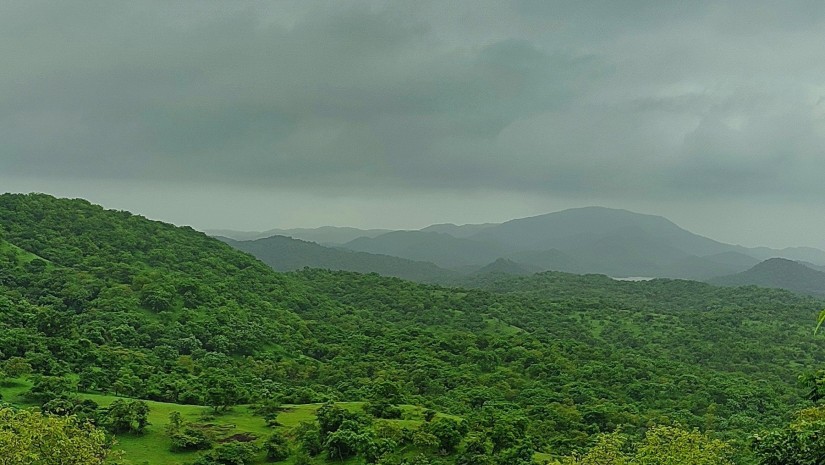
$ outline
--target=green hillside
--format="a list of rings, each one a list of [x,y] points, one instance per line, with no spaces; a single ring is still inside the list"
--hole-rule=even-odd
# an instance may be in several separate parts
[[[517,278],[477,276],[474,289],[445,288],[367,274],[311,270],[280,274],[254,258],[202,233],[95,206],[85,201],[58,199],[43,195],[1,195],[0,200],[0,233],[7,244],[0,258],[0,367],[10,374],[25,365],[31,368],[37,403],[83,395],[122,396],[167,404],[209,406],[219,421],[247,411],[238,405],[303,404],[323,402],[370,402],[364,414],[344,418],[323,436],[327,454],[348,437],[359,461],[382,454],[388,462],[402,460],[411,443],[426,456],[421,463],[477,463],[481,455],[495,463],[522,464],[537,452],[547,459],[589,448],[601,434],[618,430],[638,441],[655,424],[701,429],[713,437],[734,441],[737,463],[751,463],[748,436],[764,428],[782,425],[788,412],[805,404],[795,379],[823,365],[825,349],[812,338],[810,327],[823,302],[781,291],[751,288],[721,288],[690,281],[617,282],[604,276],[549,273]],[[384,441],[375,426],[378,417],[404,418],[403,403],[459,416],[465,420],[426,426],[417,434]],[[166,446],[136,434],[127,440],[153,451]],[[437,445],[431,437],[443,434],[459,442]]]

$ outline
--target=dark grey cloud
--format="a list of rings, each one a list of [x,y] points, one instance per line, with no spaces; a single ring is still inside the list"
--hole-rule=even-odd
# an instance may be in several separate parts
[[[653,198],[666,202],[691,197],[703,202],[744,202],[763,195],[793,205],[814,204],[825,192],[818,174],[825,172],[825,64],[820,47],[825,37],[825,5],[821,2],[732,2],[473,0],[444,2],[314,1],[244,2],[206,1],[173,2],[139,0],[62,2],[14,1],[0,3],[0,139],[0,172],[5,178],[127,181],[151,186],[185,184],[289,190],[299,196],[385,196],[392,192],[408,195],[450,191],[457,198],[499,192],[578,203],[605,200],[641,205]]]

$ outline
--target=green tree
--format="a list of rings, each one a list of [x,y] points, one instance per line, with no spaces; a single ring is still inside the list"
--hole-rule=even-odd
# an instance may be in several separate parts
[[[55,398],[73,395],[76,391],[76,384],[70,378],[55,376],[38,376],[34,378],[32,387],[25,393],[25,397],[30,400],[43,404]]]
[[[562,465],[630,465],[631,458],[624,453],[625,437],[618,433],[607,434],[600,435],[596,443],[588,452],[583,455],[573,455],[562,460]]]
[[[428,433],[433,435],[438,441],[438,446],[441,451],[445,453],[453,453],[461,442],[466,432],[466,426],[462,421],[458,421],[451,418],[443,417],[439,417],[433,421],[422,425],[423,430]]]
[[[323,449],[323,443],[318,425],[312,422],[302,422],[293,429],[293,434],[300,447],[301,450],[313,457],[319,454]]]
[[[329,457],[338,460],[343,460],[356,455],[362,447],[365,438],[360,425],[351,420],[346,420],[335,431],[328,433],[325,444]]]
[[[267,440],[264,445],[264,447],[266,454],[268,460],[277,462],[282,461],[289,457],[290,453],[289,443],[282,433],[278,432],[274,432]]]
[[[466,440],[462,451],[458,455],[456,459],[456,465],[493,465],[492,453],[493,445],[484,435],[478,434],[470,434]]]
[[[156,283],[152,282],[143,286],[140,292],[140,303],[145,307],[156,312],[172,309],[176,295],[176,291],[174,286],[164,283]]]
[[[204,387],[204,397],[207,404],[216,412],[225,411],[239,402],[243,397],[243,387],[235,377],[221,370],[215,369],[211,369],[200,377]]]
[[[351,417],[350,416],[349,412],[340,407],[336,406],[333,402],[326,402],[316,411],[316,418],[318,423],[321,440],[324,441],[329,434],[338,430],[345,420]]]
[[[24,357],[11,357],[2,364],[2,370],[7,375],[14,378],[26,375],[32,372],[32,366]]]
[[[760,433],[753,436],[752,447],[761,465],[804,465],[821,463],[825,454],[825,407],[820,406],[802,410],[796,414],[796,418],[786,427]]]
[[[149,423],[148,419],[149,409],[147,402],[139,400],[133,400],[129,401],[122,399],[117,399],[108,406],[103,417],[103,421],[107,428],[114,433],[125,433],[142,434]]]
[[[722,441],[710,438],[696,430],[688,430],[667,426],[655,426],[646,433],[634,456],[634,464],[643,465],[733,465],[730,456],[732,451],[729,445]]]
[[[0,408],[0,461],[2,465],[103,465],[106,461],[109,454],[108,443],[104,433],[88,424],[78,423],[74,417],[52,416],[28,410],[15,410],[11,408]]]
[[[648,430],[644,437],[636,446],[632,453],[625,452],[626,440],[619,432],[601,436],[595,446],[586,455],[569,457],[562,461],[562,465],[728,465],[732,465],[731,455],[732,451],[729,445],[722,441],[710,438],[696,430],[688,430],[667,426],[655,426]]]
[[[171,441],[171,451],[176,452],[211,449],[213,443],[206,434],[200,429],[192,427],[192,425],[183,421],[181,414],[177,411],[172,411],[169,415],[169,423],[166,428],[166,432]]]

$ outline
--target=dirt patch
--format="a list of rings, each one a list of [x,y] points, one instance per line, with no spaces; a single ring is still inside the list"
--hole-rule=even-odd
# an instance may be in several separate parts
[[[259,438],[251,433],[238,433],[228,437],[218,440],[219,443],[225,443],[233,441],[240,442],[251,442]]]

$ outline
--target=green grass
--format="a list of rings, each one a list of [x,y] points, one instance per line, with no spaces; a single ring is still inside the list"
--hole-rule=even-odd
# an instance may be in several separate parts
[[[292,428],[305,421],[315,421],[317,409],[323,404],[284,405],[277,419],[280,426],[274,427],[267,426],[263,418],[255,415],[247,405],[236,406],[228,411],[215,415],[210,407],[148,401],[145,401],[150,408],[149,417],[150,424],[142,436],[120,435],[116,437],[117,443],[115,449],[122,451],[123,457],[128,465],[184,465],[193,461],[204,452],[170,452],[171,443],[165,432],[171,412],[178,411],[186,421],[212,425],[209,428],[219,440],[238,434],[254,435],[256,444],[260,445],[275,431],[287,432]],[[0,387],[0,393],[5,401],[18,406],[32,406],[21,395],[31,387],[31,382],[21,379],[15,379]],[[408,405],[402,405],[403,419],[389,421],[403,427],[416,428],[423,422],[423,407]],[[78,397],[92,400],[104,408],[120,397],[109,395],[82,393]],[[338,406],[353,412],[360,412],[365,402],[338,402]],[[344,462],[337,461],[333,463],[345,465],[359,463],[359,459],[355,458]],[[261,452],[256,463],[266,463],[264,453]],[[330,463],[319,457],[312,461],[317,464]],[[294,462],[294,456],[281,463],[290,464]]]
[[[277,418],[280,427],[268,427],[263,418],[255,415],[247,405],[236,406],[226,412],[215,415],[210,407],[149,401],[145,401],[150,408],[149,417],[150,424],[142,436],[122,435],[116,437],[117,443],[115,449],[122,451],[122,457],[127,465],[184,465],[192,462],[205,452],[170,452],[171,443],[165,432],[172,411],[180,412],[185,421],[214,425],[210,429],[220,439],[237,434],[251,434],[257,437],[255,443],[260,445],[275,431],[287,432],[301,423],[315,421],[317,410],[324,404],[284,404]],[[22,394],[32,387],[27,379],[10,379],[0,387],[0,393],[3,401],[22,407],[34,406],[23,398]],[[399,426],[414,429],[419,427],[423,420],[424,407],[412,405],[401,405],[402,419],[386,420]],[[80,393],[79,397],[92,400],[103,407],[122,397],[100,394]],[[333,463],[337,465],[353,465],[362,462],[358,457],[343,461],[329,461],[320,456],[312,459],[312,463],[319,465]],[[364,402],[337,402],[337,406],[352,412],[362,412]],[[540,463],[546,460],[552,462],[552,455],[537,453],[534,458]],[[414,457],[419,451],[411,447],[401,453],[406,457]],[[262,464],[267,463],[263,451],[255,463]],[[294,454],[281,464],[290,465],[294,463]],[[460,420],[454,415],[438,413],[437,415]]]
[[[8,252],[15,256],[18,265],[24,265],[36,259],[40,259],[50,264],[50,262],[36,255],[18,247],[4,240],[0,239],[0,254],[4,254]]]
[[[31,384],[27,380],[16,378],[11,379],[6,379],[2,385],[0,385],[0,395],[2,395],[2,401],[12,404],[19,405],[26,405],[25,399],[23,399],[22,394],[31,388]]]

